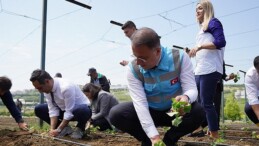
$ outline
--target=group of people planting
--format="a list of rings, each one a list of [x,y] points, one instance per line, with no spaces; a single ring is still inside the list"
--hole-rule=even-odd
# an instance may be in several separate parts
[[[218,91],[223,92],[217,88],[218,84],[222,83],[222,79],[226,79],[224,68],[224,52],[226,43],[222,24],[214,15],[213,4],[208,0],[200,0],[196,6],[196,18],[201,30],[197,33],[196,44],[193,48],[186,50],[180,50],[168,48],[161,45],[160,40],[161,37],[151,28],[145,27],[137,29],[135,24],[131,21],[126,22],[122,27],[122,29],[131,42],[133,57],[131,61],[124,60],[119,63],[127,68],[127,77],[129,93],[132,101],[120,103],[110,92],[109,82],[104,75],[97,73],[95,68],[89,69],[88,75],[91,76],[91,83],[85,84],[81,90],[77,85],[63,78],[56,77],[52,78],[49,73],[43,70],[37,69],[32,72],[30,79],[31,83],[39,92],[44,93],[46,99],[46,103],[40,104],[35,107],[35,115],[50,125],[49,135],[54,137],[69,135],[73,138],[80,139],[83,137],[87,122],[89,122],[94,126],[98,126],[100,131],[114,128],[130,134],[140,141],[142,146],[149,146],[159,143],[169,146],[175,145],[180,138],[185,135],[196,136],[207,135],[215,139],[219,138],[219,107],[220,102],[215,103],[215,98],[222,98],[216,95]],[[258,97],[259,89],[259,56],[255,57],[253,66],[246,72],[245,83],[248,101],[245,107],[245,111],[247,115],[255,124],[259,126],[259,101]],[[12,96],[10,92],[11,82],[7,77],[0,77],[0,96],[21,129],[28,130],[28,127],[22,118],[21,114],[13,102]],[[181,122],[176,126],[171,123],[178,116],[167,114],[173,110],[172,106],[173,102],[179,102],[190,105],[190,111],[180,110],[179,114],[181,117]],[[162,138],[156,128],[160,126],[165,126],[170,128]],[[78,121],[74,129],[69,126],[69,121]],[[191,60],[194,56],[196,60],[196,65],[194,69]],[[203,132],[203,128],[208,127],[207,132]],[[226,78],[233,79],[233,75]]]

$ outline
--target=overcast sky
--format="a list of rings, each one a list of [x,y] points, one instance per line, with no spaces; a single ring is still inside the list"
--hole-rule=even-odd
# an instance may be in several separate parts
[[[50,74],[54,76],[56,72],[61,72],[63,77],[73,81],[78,84],[84,84],[89,81],[89,77],[86,75],[90,67],[95,67],[97,71],[107,76],[113,85],[120,84],[126,84],[125,67],[120,66],[119,63],[122,59],[129,59],[131,52],[130,41],[125,36],[120,27],[110,24],[110,20],[117,21],[123,23],[129,20],[134,21],[138,28],[143,27],[148,27],[153,28],[161,37],[162,46],[169,47],[176,45],[192,48],[195,44],[195,38],[199,28],[195,20],[195,13],[196,1],[186,0],[82,0],[79,1],[92,7],[91,11],[63,0],[48,0],[48,4],[46,52],[46,69]],[[40,68],[41,58],[42,12],[43,0],[0,0],[0,69],[0,76],[5,75],[11,78],[13,83],[12,91],[27,89],[34,88],[29,80],[31,72],[35,69]],[[215,16],[222,22],[227,43],[225,51],[225,62],[234,66],[234,68],[226,67],[227,74],[241,70],[247,71],[252,65],[253,60],[255,56],[259,55],[259,0],[212,0],[215,11]],[[243,84],[243,74],[240,74],[242,78],[238,83]],[[232,80],[227,83],[233,83]]]

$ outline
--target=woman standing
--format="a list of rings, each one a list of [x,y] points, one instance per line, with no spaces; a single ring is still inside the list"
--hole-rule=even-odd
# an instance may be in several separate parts
[[[223,72],[223,65],[224,51],[226,43],[223,30],[223,27],[221,23],[218,19],[214,17],[214,12],[212,3],[208,0],[200,0],[196,7],[196,17],[198,22],[200,26],[200,30],[198,33],[196,40],[196,46],[190,50],[189,55],[191,57],[196,57],[195,77],[197,86],[199,91],[199,101],[204,108],[206,113],[206,117],[207,121],[201,126],[204,127],[208,125],[209,129],[208,133],[211,137],[215,138],[219,137],[218,133],[219,127],[217,120],[217,114],[214,105],[213,100],[214,94],[215,96],[217,82],[221,80]]]
[[[92,115],[91,119],[91,123],[94,127],[98,126],[100,129],[98,130],[102,131],[108,129],[112,129],[108,115],[109,115],[110,109],[114,106],[118,104],[118,101],[112,94],[101,89],[102,88],[91,83],[86,83],[88,84],[84,85],[83,90],[84,94],[88,97],[91,103]]]

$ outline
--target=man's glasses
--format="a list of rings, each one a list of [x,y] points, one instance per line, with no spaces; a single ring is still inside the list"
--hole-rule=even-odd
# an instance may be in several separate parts
[[[140,58],[136,57],[133,53],[131,56],[132,57],[136,60],[138,60],[144,63],[148,62],[146,61],[148,60]]]

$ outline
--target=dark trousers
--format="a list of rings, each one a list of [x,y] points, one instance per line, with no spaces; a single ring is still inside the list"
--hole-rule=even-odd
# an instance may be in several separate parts
[[[98,127],[97,126],[101,129],[98,130],[103,131],[108,129],[112,130],[112,128],[109,123],[105,118],[99,118],[101,119],[94,120],[93,119],[91,123],[94,127]]]
[[[76,127],[77,127],[84,131],[85,129],[86,123],[91,117],[92,113],[90,108],[85,104],[86,105],[77,105],[74,109],[72,113],[75,116],[69,121],[77,121],[77,123]],[[36,106],[35,107],[35,114],[36,116],[49,124],[50,124],[50,119],[49,115],[48,111],[49,112],[47,104],[40,104]],[[61,111],[60,109],[60,113],[58,117],[59,120],[58,121],[57,127],[61,122],[63,118],[64,111]]]
[[[256,124],[259,123],[259,121],[251,106],[252,105],[250,105],[247,103],[246,102],[245,108],[245,112],[248,117],[252,122]]]
[[[171,128],[165,133],[163,140],[164,142],[167,146],[172,146],[176,144],[179,139],[183,136],[189,133],[190,133],[199,127],[204,119],[205,119],[205,114],[202,108],[197,101],[192,104],[191,112],[184,115],[183,117],[183,121],[178,127],[172,126],[172,121],[175,117],[171,117],[166,114],[167,111],[157,111],[149,108],[151,116],[154,122],[155,126],[167,126]],[[138,117],[132,102],[124,102],[126,103],[121,103],[115,106],[110,110],[110,115],[109,113],[111,123],[117,128],[121,130],[130,134],[140,141],[142,142],[142,146],[151,146],[151,142],[150,140],[144,131],[141,125]]]
[[[199,92],[199,96],[198,100],[201,105],[204,109],[206,114],[206,121],[205,119],[201,126],[204,127],[205,127],[208,125],[210,131],[215,131],[219,130],[218,119],[217,121],[218,117],[213,101],[213,99],[215,95],[216,91],[217,82],[222,79],[222,75],[221,74],[217,72],[214,72],[209,74],[203,75],[196,75],[195,78],[197,86]]]
[[[222,84],[224,83],[220,82],[217,84],[216,92],[214,97],[213,100],[216,112],[218,117],[217,116],[218,125],[220,125],[220,117],[221,105],[221,101],[225,99],[222,99],[222,94],[223,90],[221,88],[223,87],[220,87],[224,85]],[[220,84],[222,85],[219,85]]]

